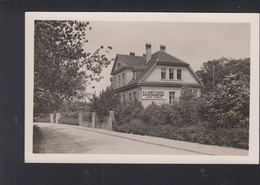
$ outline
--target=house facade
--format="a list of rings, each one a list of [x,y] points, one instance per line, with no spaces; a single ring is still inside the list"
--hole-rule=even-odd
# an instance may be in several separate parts
[[[198,91],[198,96],[200,96],[200,92],[203,85],[191,68],[189,64],[167,53],[165,45],[161,45],[158,51],[152,54],[151,51],[151,44],[146,44],[146,53],[142,56],[137,56],[132,52],[128,55],[117,54],[111,73],[111,84],[114,89],[114,91],[119,97],[121,102],[127,102],[135,100],[140,101],[143,105],[145,107],[154,102],[158,104],[167,103],[171,104],[180,97],[181,89],[184,85],[189,86]]]

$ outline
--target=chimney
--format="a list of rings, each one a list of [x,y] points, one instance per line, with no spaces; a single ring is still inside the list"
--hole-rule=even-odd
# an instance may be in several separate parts
[[[146,43],[145,47],[146,45],[146,64],[151,58],[151,44],[150,43]]]
[[[130,55],[135,56],[135,52],[130,52]]]
[[[165,45],[160,45],[160,51],[165,51],[166,47]]]

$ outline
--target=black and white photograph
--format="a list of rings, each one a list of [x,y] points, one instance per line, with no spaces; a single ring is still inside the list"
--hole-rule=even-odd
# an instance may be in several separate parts
[[[259,14],[191,13],[115,13],[47,12],[26,12],[25,17],[25,163],[106,163],[197,164],[259,164],[259,29]]]

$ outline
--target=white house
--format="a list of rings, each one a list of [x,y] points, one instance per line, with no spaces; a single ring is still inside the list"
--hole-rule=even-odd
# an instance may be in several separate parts
[[[182,86],[184,85],[189,86],[197,90],[198,90],[198,96],[200,96],[200,92],[203,85],[194,72],[191,68],[189,64],[169,54],[165,51],[166,47],[162,45],[160,46],[160,50],[152,54],[151,51],[151,44],[146,44],[146,54],[143,56],[135,56],[135,53],[131,52],[130,51],[130,55],[125,55],[117,54],[111,73],[112,76],[111,81],[114,88],[114,92],[119,95],[121,101],[132,101],[135,99],[141,101],[144,107],[145,107],[151,103],[155,102],[159,104],[164,103],[172,103],[173,101],[177,101],[180,95]]]

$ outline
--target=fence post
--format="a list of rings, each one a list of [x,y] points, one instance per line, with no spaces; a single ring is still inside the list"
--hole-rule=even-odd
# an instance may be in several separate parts
[[[50,123],[54,123],[54,114],[50,114]]]
[[[82,115],[83,117],[82,113],[79,113],[79,126],[81,126],[82,122]]]
[[[92,112],[92,128],[95,128],[96,124],[96,113],[94,112]]]
[[[116,112],[112,111],[109,111],[109,118],[108,129],[111,130],[112,130],[112,124],[114,120],[114,113]]]
[[[61,114],[60,113],[56,113],[56,124],[58,124],[61,117]]]

